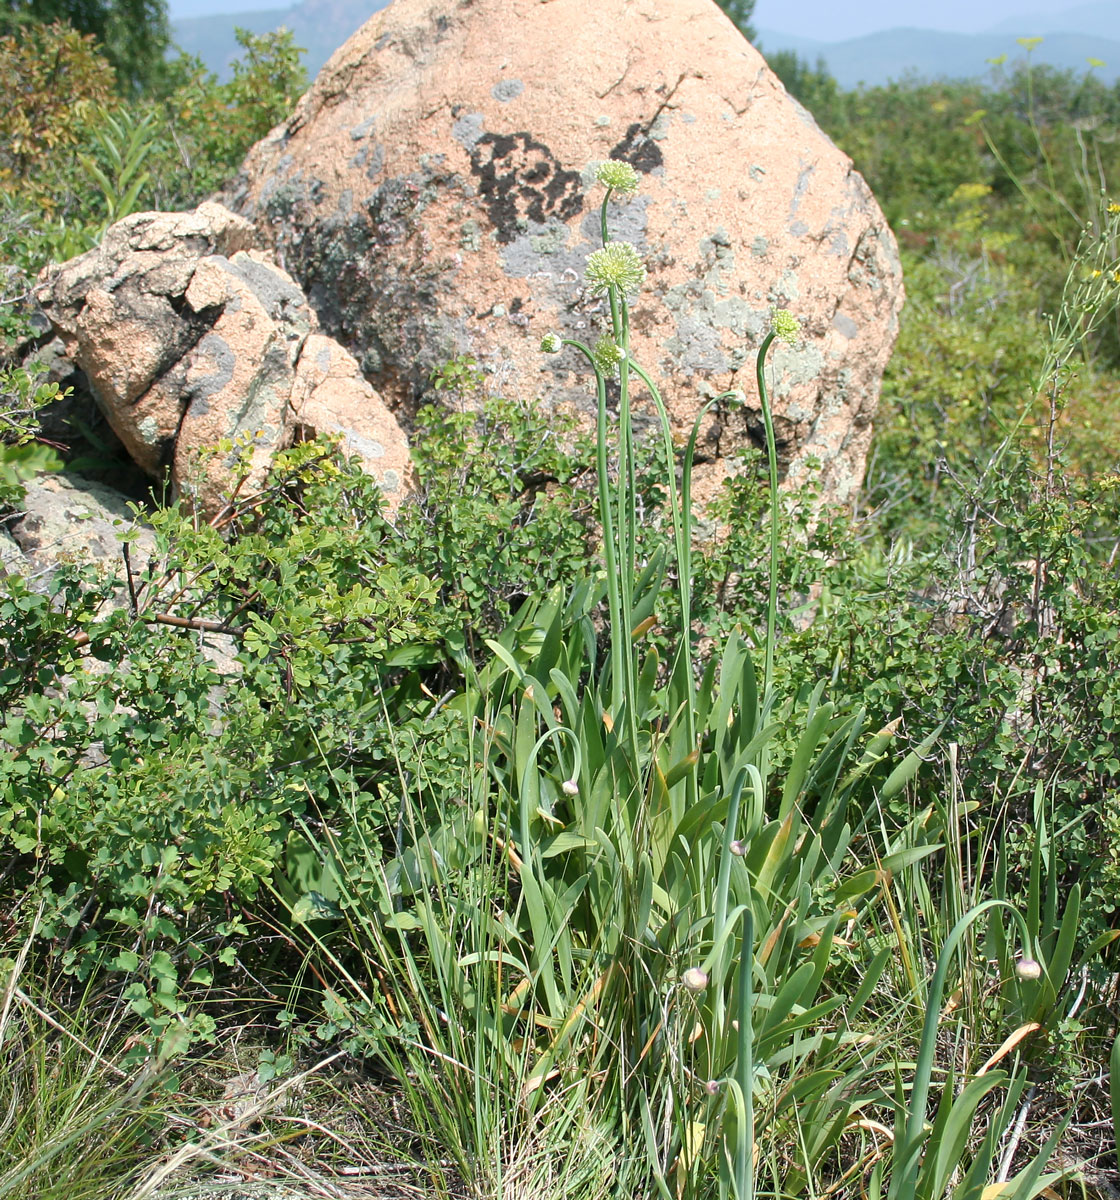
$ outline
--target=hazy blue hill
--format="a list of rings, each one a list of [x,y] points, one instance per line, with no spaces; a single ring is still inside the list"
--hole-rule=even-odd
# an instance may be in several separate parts
[[[987,76],[991,69],[987,60],[1006,54],[1010,63],[1025,54],[1014,38],[1023,34],[991,33],[972,35],[913,29],[896,29],[839,42],[822,42],[765,29],[759,31],[759,43],[764,53],[788,49],[815,63],[820,56],[841,85],[847,89],[863,83],[875,86],[913,73],[928,78],[967,78]],[[1033,52],[1034,61],[1064,69],[1085,70],[1090,56],[1108,64],[1097,72],[1108,83],[1120,77],[1120,40],[1082,33],[1058,33],[1049,35]]]
[[[991,28],[992,33],[1006,33],[1015,36],[1033,36],[1041,34],[1077,32],[1120,41],[1120,4],[1115,0],[1095,0],[1059,12],[1038,10],[1003,20]]]
[[[266,33],[284,25],[290,28],[293,9],[278,9],[247,12],[228,16],[218,15],[176,20],[172,23],[173,39],[180,49],[203,60],[209,68],[224,79],[228,74],[230,62],[237,56],[239,51],[234,32],[236,27],[243,27],[256,34]]]
[[[222,78],[228,77],[229,65],[238,53],[234,30],[239,26],[261,34],[283,26],[293,31],[296,44],[307,50],[303,60],[312,79],[332,53],[340,46],[375,13],[387,5],[388,0],[305,0],[294,7],[177,20],[172,23],[173,38],[184,51],[198,56]]]

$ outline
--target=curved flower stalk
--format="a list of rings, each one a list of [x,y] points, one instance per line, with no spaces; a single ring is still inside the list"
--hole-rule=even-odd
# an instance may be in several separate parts
[[[766,357],[775,340],[779,339],[790,345],[796,344],[800,337],[800,323],[787,309],[775,309],[771,316],[771,329],[760,346],[756,360],[756,375],[765,431],[769,476],[770,529],[767,629],[765,648],[764,689],[763,712],[769,711],[773,702],[773,667],[776,636],[777,588],[779,549],[779,506],[777,456],[772,410],[765,375]]]

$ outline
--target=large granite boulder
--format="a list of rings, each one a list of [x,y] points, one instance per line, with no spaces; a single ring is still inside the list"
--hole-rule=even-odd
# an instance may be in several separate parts
[[[589,409],[591,391],[576,356],[541,357],[539,336],[550,328],[585,337],[604,321],[604,304],[582,284],[587,254],[598,246],[598,191],[590,186],[589,162],[624,159],[643,175],[643,191],[612,217],[614,234],[638,245],[650,271],[633,310],[633,352],[659,378],[677,426],[689,427],[701,397],[739,386],[749,397],[745,411],[718,414],[708,429],[703,453],[716,464],[760,436],[752,358],[774,305],[790,308],[804,322],[805,345],[775,354],[777,427],[785,467],[797,478],[818,460],[824,494],[844,499],[861,481],[882,374],[894,341],[903,292],[894,239],[864,181],[711,0],[393,0],[332,57],[290,119],[255,147],[223,199],[254,224],[262,242],[301,285],[324,330],[345,345],[392,408],[408,413],[425,392],[431,370],[455,354],[471,352],[505,389]]]
[[[248,454],[250,488],[262,478],[275,451],[319,431],[339,434],[394,503],[409,477],[408,445],[404,433],[352,359],[340,346],[323,336],[299,286],[254,245],[255,231],[247,221],[215,203],[206,203],[190,213],[138,213],[110,227],[99,247],[45,275],[36,294],[70,358],[82,369],[109,422],[137,464],[156,479],[169,470],[172,486],[205,515],[216,512],[238,469],[239,455]],[[233,447],[215,455],[209,451],[228,440]]]

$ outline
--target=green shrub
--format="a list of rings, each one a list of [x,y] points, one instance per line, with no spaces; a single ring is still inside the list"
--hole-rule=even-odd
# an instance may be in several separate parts
[[[139,937],[148,949],[177,944],[228,918],[228,903],[250,903],[285,851],[293,820],[312,796],[329,813],[332,771],[369,787],[384,757],[383,695],[400,681],[400,663],[433,657],[444,627],[431,585],[412,570],[385,562],[376,492],[365,478],[311,444],[284,456],[264,493],[244,500],[233,511],[238,535],[231,539],[169,511],[154,515],[158,548],[147,569],[134,572],[127,589],[119,573],[63,563],[43,594],[13,576],[0,581],[0,638],[8,649],[0,676],[0,737],[11,751],[0,760],[0,833],[15,895],[28,887],[47,905],[43,935],[57,943],[69,968],[82,970]],[[213,630],[227,630],[234,643],[223,660],[207,653],[199,639]],[[404,699],[396,716],[408,717]]]
[[[287,116],[308,83],[291,31],[285,30],[259,35],[238,28],[236,37],[243,54],[232,64],[232,79],[221,84],[200,60],[184,54],[169,63],[160,89],[152,92],[148,104],[160,131],[160,144],[152,162],[151,203],[158,208],[169,210],[191,207],[225,184],[236,172],[249,148]]]
[[[57,383],[46,383],[34,367],[0,366],[0,516],[17,506],[24,495],[24,485],[38,473],[58,469],[61,464],[57,454],[49,447],[36,441],[38,430],[37,414],[42,408],[65,395]]]
[[[441,602],[474,637],[500,632],[525,597],[548,592],[557,582],[567,586],[590,563],[592,507],[587,487],[587,465],[593,457],[589,441],[570,416],[488,393],[484,376],[471,359],[457,359],[436,375],[433,388],[442,401],[423,407],[418,415],[413,456],[419,484],[417,497],[405,503],[396,521],[403,554],[439,584]]]
[[[9,0],[0,16],[0,31],[22,39],[35,37],[36,31],[49,24],[70,26],[88,39],[96,39],[111,64],[123,90],[134,96],[143,88],[159,78],[163,65],[163,58],[169,42],[166,0]]]
[[[18,233],[8,248],[14,262],[32,276],[48,261],[62,261],[94,246],[108,224],[142,208],[180,209],[193,207],[229,179],[252,144],[287,115],[307,82],[289,31],[257,36],[239,30],[244,56],[234,63],[232,81],[222,84],[196,60],[183,56],[167,64],[157,83],[126,103],[114,90],[114,74],[99,44],[64,25],[30,24],[16,37],[0,37],[0,65],[12,79],[23,101],[0,114],[0,201],[14,216]]]

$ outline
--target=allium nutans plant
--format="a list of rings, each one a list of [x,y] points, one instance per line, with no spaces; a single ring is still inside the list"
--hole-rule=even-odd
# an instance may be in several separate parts
[[[527,938],[538,949],[523,987],[526,996],[562,998],[558,1019],[568,1061],[601,1073],[622,1128],[641,1132],[662,1197],[754,1197],[764,1175],[772,1193],[809,1195],[824,1176],[841,1170],[840,1135],[853,1118],[855,1093],[875,1075],[874,1054],[854,1049],[864,1009],[870,1023],[889,952],[861,945],[858,985],[843,991],[837,929],[855,917],[857,933],[883,901],[867,861],[899,865],[927,852],[918,823],[890,842],[873,827],[874,804],[901,794],[928,745],[883,771],[894,727],[875,733],[863,711],[839,712],[816,687],[805,707],[777,694],[779,509],[777,456],[766,366],[775,339],[797,345],[801,333],[795,316],[779,309],[756,352],[756,380],[766,438],[770,507],[766,629],[732,636],[701,672],[691,649],[691,476],[699,429],[712,405],[742,397],[727,392],[701,406],[679,464],[668,414],[656,384],[630,350],[630,306],[646,279],[638,247],[610,239],[610,203],[633,195],[640,181],[631,166],[614,161],[599,166],[601,248],[588,255],[586,285],[607,300],[607,325],[595,345],[552,333],[541,342],[544,352],[578,351],[589,365],[596,385],[598,495],[610,643],[602,666],[565,645],[562,626],[580,613],[543,612],[535,637],[518,638],[537,653],[494,645],[521,695],[502,777],[513,785],[523,909]],[[672,539],[663,557],[639,558],[633,402],[642,387],[659,415]],[[923,1158],[932,1026],[927,1020],[921,1063],[899,1139],[897,1196],[933,1177]],[[664,578],[671,578],[682,620],[668,671],[642,646]],[[564,1075],[557,1043],[544,1049],[534,1080]],[[795,742],[791,761],[775,769],[777,731]],[[952,937],[932,987],[940,994],[955,941]],[[607,412],[609,378],[618,380],[617,419]],[[752,661],[751,642],[762,652],[761,688]],[[556,767],[548,770],[546,746],[556,751]],[[986,1179],[984,1162],[970,1176]]]
[[[775,688],[779,494],[765,361],[776,338],[797,341],[796,320],[779,312],[755,354],[771,481],[766,629],[733,631],[706,663],[695,662],[691,646],[691,472],[704,405],[678,462],[668,414],[653,379],[631,353],[629,307],[646,278],[638,247],[610,240],[609,204],[636,191],[638,176],[625,162],[600,166],[602,246],[587,259],[587,285],[605,296],[607,320],[595,344],[548,334],[544,351],[581,353],[595,379],[601,573],[527,601],[480,669],[464,656],[465,689],[447,702],[471,731],[469,778],[434,825],[404,793],[396,859],[369,867],[385,894],[360,917],[371,957],[394,980],[394,1010],[421,1032],[398,1038],[396,1055],[462,1127],[462,1145],[497,1147],[488,1157],[505,1173],[508,1144],[546,1144],[560,1111],[578,1119],[606,1192],[672,1200],[718,1200],[858,1194],[862,1176],[877,1165],[892,1197],[935,1196],[947,1162],[971,1183],[988,1180],[988,1162],[969,1157],[966,1139],[975,1105],[1007,1078],[993,1071],[929,1130],[926,1119],[941,999],[966,923],[950,935],[928,994],[918,969],[908,978],[897,967],[906,950],[886,881],[938,851],[925,813],[897,832],[884,832],[877,814],[911,782],[929,741],[891,768],[887,761],[895,727],[826,701],[823,682],[794,698]],[[643,388],[659,415],[671,537],[646,558],[640,546],[633,402]],[[667,585],[675,590],[682,622],[668,663],[646,641]],[[896,1123],[894,1167],[886,1144],[852,1156],[872,1114],[879,1130]],[[492,1108],[509,1114],[504,1136],[493,1138],[481,1115]],[[921,1040],[918,1077],[892,1051]],[[1042,947],[1021,938],[1020,958],[1042,961]],[[1013,1119],[1014,1077],[996,1123]],[[618,381],[618,414],[608,413],[607,379]],[[609,626],[601,637],[595,619],[605,598]],[[897,1038],[900,999],[911,1024]],[[971,909],[967,923],[1004,908]]]

